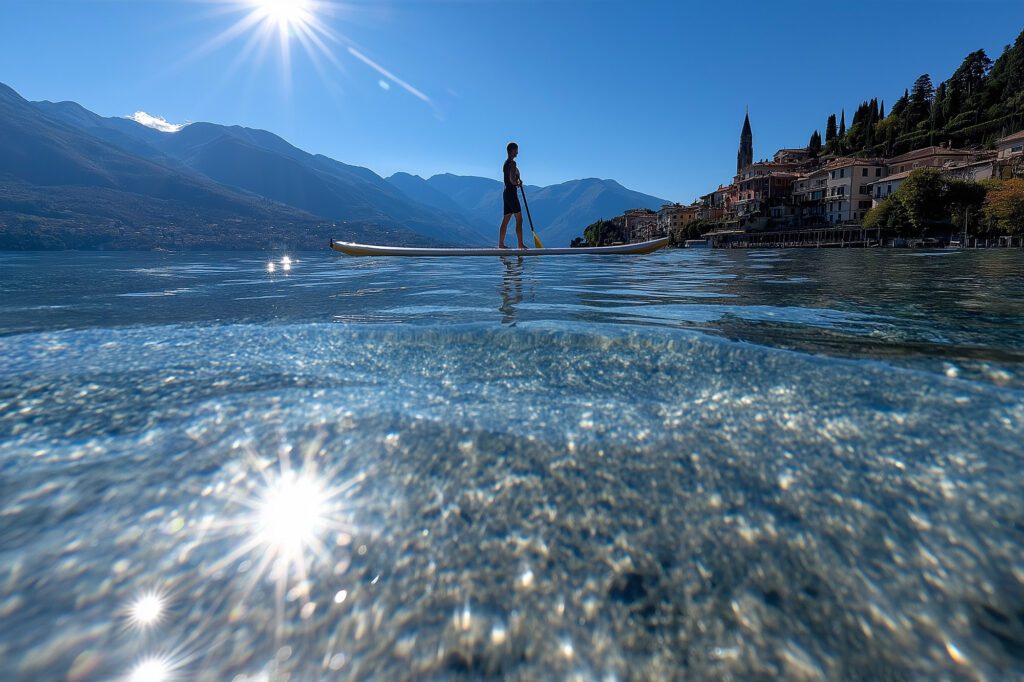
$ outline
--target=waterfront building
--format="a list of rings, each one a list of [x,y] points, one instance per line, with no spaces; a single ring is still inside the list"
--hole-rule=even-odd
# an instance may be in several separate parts
[[[997,176],[997,161],[993,158],[988,158],[969,163],[946,167],[943,172],[953,178],[968,181],[978,181],[990,179]]]
[[[706,222],[721,222],[729,219],[734,213],[734,198],[736,194],[735,185],[731,184],[727,186],[719,185],[718,189],[700,197],[700,207],[698,218]]]
[[[876,206],[897,190],[904,181],[918,168],[937,168],[949,177],[967,181],[979,181],[997,177],[999,164],[992,152],[948,149],[943,147],[929,147],[910,152],[886,161],[891,174],[871,184],[872,207]],[[907,169],[893,172],[898,168]]]
[[[841,158],[832,161],[823,168],[829,174],[826,181],[825,212],[826,221],[835,224],[861,220],[872,206],[872,183],[887,175],[886,163],[879,159]]]
[[[797,176],[794,164],[767,162],[761,162],[747,165],[736,177],[736,216],[740,218],[752,215],[766,215],[771,207],[778,207],[789,203],[792,191],[792,183]]]
[[[875,207],[891,195],[913,171],[906,171],[893,174],[870,183],[871,201],[871,206]]]
[[[658,232],[662,235],[667,235],[678,228],[680,228],[695,220],[697,220],[700,206],[696,204],[687,206],[676,203],[674,204],[665,204],[658,212]]]
[[[798,221],[804,224],[812,224],[825,222],[825,216],[826,200],[829,171],[823,167],[794,178],[792,193],[792,199]]]
[[[996,159],[993,166],[993,176],[1001,179],[1020,178],[1024,177],[1024,131],[1020,131],[996,141]]]
[[[1017,156],[1024,156],[1024,130],[1023,130],[998,140],[995,144],[998,161],[1004,161]]]
[[[899,174],[923,167],[930,167],[939,168],[970,163],[979,160],[983,153],[974,151],[953,149],[940,146],[933,146],[910,151],[904,154],[886,160],[889,175]]]
[[[658,233],[659,225],[659,214],[652,210],[644,208],[626,210],[622,217],[623,229],[627,242],[642,241],[662,236]]]

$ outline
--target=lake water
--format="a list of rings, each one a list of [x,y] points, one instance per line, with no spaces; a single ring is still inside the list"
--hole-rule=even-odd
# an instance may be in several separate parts
[[[517,679],[1021,679],[1024,670],[1024,253],[884,250],[686,251],[623,258],[457,259],[353,259],[321,253],[294,254],[288,270],[278,254],[0,254],[0,679],[49,680],[467,679],[493,676]]]

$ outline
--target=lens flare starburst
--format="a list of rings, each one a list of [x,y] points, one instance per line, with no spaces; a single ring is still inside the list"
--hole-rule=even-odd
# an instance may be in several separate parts
[[[168,658],[153,656],[145,659],[139,662],[130,672],[127,678],[128,682],[168,682],[173,679],[172,674],[174,670],[174,666]]]
[[[164,597],[156,592],[149,592],[141,595],[130,604],[127,609],[128,620],[133,628],[145,629],[158,625],[164,616],[166,606]]]
[[[313,3],[308,0],[253,0],[254,15],[262,22],[268,22],[279,30],[289,34],[293,31],[312,25],[317,21],[313,12]]]
[[[282,445],[275,462],[258,453],[249,442],[238,444],[246,456],[231,467],[230,484],[223,487],[227,504],[220,517],[203,526],[201,541],[234,544],[234,548],[204,570],[208,576],[219,575],[237,562],[236,572],[247,576],[239,591],[241,603],[247,602],[250,594],[262,584],[272,583],[275,593],[276,626],[280,632],[285,621],[285,602],[296,600],[303,606],[309,603],[309,588],[325,570],[333,573],[339,564],[347,564],[347,555],[355,530],[354,519],[357,510],[351,497],[354,488],[368,478],[365,471],[345,478],[336,465],[323,467],[328,454],[323,448],[325,436],[321,435],[304,445],[294,459],[293,445]]]
[[[272,481],[264,492],[256,510],[254,524],[255,536],[260,544],[277,557],[293,564],[300,561],[305,551],[322,544],[322,535],[331,522],[327,516],[329,497],[322,480],[311,475],[287,471]]]
[[[212,6],[212,14],[228,14],[241,15],[232,24],[186,56],[186,61],[217,51],[238,40],[244,40],[243,46],[224,74],[225,80],[234,75],[241,67],[263,61],[276,44],[285,87],[290,90],[291,84],[293,46],[298,45],[329,89],[335,89],[338,75],[348,71],[339,54],[348,55],[378,73],[382,83],[399,87],[431,107],[435,106],[430,97],[370,57],[349,38],[336,29],[337,23],[349,19],[360,10],[359,4],[340,0],[192,0]]]

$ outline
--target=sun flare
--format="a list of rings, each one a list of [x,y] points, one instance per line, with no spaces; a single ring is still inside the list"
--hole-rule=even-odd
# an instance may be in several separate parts
[[[365,10],[352,0],[192,0],[212,7],[210,16],[235,15],[233,22],[189,54],[186,59],[196,59],[238,41],[242,47],[223,73],[223,79],[228,80],[244,67],[260,64],[276,51],[285,89],[290,91],[293,68],[293,52],[301,52],[309,61],[296,67],[312,66],[330,91],[338,90],[335,82],[339,75],[347,75],[348,69],[343,60],[349,56],[376,72],[385,91],[395,85],[427,104],[432,104],[432,98],[360,50],[352,39],[337,30],[336,26]]]
[[[295,30],[306,28],[316,21],[313,11],[313,3],[309,0],[253,0],[254,9],[260,21],[267,22],[277,27],[279,31],[290,33]]]

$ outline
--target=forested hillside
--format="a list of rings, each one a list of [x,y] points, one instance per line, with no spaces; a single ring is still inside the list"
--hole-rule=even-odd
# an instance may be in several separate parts
[[[809,146],[816,153],[848,155],[893,157],[918,148],[948,143],[955,147],[989,147],[997,139],[1024,127],[1024,32],[993,62],[983,49],[968,54],[958,69],[946,80],[935,86],[930,74],[922,74],[887,111],[884,100],[876,98],[860,103],[849,122],[843,109],[837,122],[835,114],[830,115],[825,127],[824,142],[817,130],[811,135]]]

